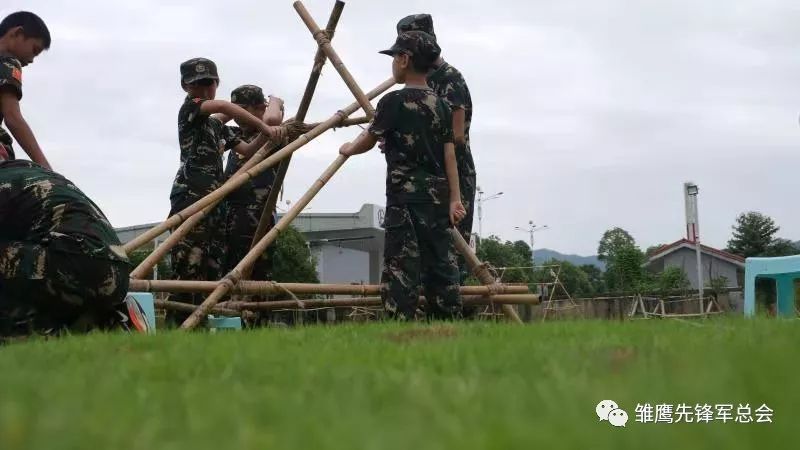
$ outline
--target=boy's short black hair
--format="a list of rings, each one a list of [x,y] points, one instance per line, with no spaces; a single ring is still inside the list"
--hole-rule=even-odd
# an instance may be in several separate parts
[[[11,14],[4,18],[0,24],[0,38],[7,33],[13,28],[17,27],[21,27],[28,38],[35,38],[42,39],[43,43],[44,49],[49,49],[51,44],[51,36],[48,28],[42,19],[34,13],[26,11],[20,11]]]
[[[414,54],[410,56],[411,65],[414,71],[420,73],[427,73],[431,69],[438,58],[438,56],[427,55],[421,54]]]

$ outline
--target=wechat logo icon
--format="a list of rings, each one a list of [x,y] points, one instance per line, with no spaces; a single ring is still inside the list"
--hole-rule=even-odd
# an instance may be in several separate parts
[[[625,427],[628,420],[628,416],[627,412],[619,408],[618,404],[612,400],[601,400],[596,406],[596,414],[601,421],[608,421],[613,427]]]

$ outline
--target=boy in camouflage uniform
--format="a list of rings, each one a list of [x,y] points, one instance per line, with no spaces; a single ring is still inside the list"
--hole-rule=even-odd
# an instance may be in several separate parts
[[[99,208],[70,181],[29,161],[0,161],[0,338],[59,330],[84,331],[97,327],[110,327],[121,322],[118,312],[123,312],[129,277],[129,262],[114,230]]]
[[[452,111],[454,138],[462,201],[467,212],[466,217],[459,223],[457,228],[467,242],[470,242],[473,223],[474,204],[476,192],[476,173],[475,166],[471,153],[469,136],[472,114],[472,105],[470,93],[464,78],[460,72],[437,55],[437,59],[432,69],[427,75],[427,82],[437,95],[445,101]],[[397,25],[397,32],[416,30],[427,33],[435,38],[431,15],[426,14],[414,14],[400,20]],[[459,262],[462,283],[466,279],[467,273],[465,260],[459,254]]]
[[[437,97],[426,84],[425,75],[440,52],[432,36],[418,31],[399,33],[396,43],[388,50],[380,52],[393,57],[392,70],[395,81],[405,84],[405,88],[385,95],[378,104],[373,122],[356,140],[341,147],[340,154],[348,156],[363,153],[372,148],[379,139],[383,140],[387,169],[386,187],[387,203],[384,225],[386,231],[381,295],[386,310],[395,317],[408,320],[416,318],[421,273],[425,272],[424,291],[427,299],[439,299],[438,307],[427,310],[442,318],[458,317],[461,312],[458,269],[448,228],[463,218],[466,212],[461,202],[453,138],[451,113],[445,102]]]
[[[49,31],[43,20],[33,13],[23,11],[11,14],[0,22],[0,161],[15,159],[11,137],[1,126],[4,121],[22,148],[34,162],[47,169],[51,168],[34,135],[21,113],[19,103],[22,97],[22,67],[32,63],[34,59],[44,50],[50,48],[51,40]]]
[[[225,272],[230,271],[239,263],[251,248],[251,244],[275,177],[277,165],[266,170],[252,179],[238,190],[226,197],[227,209],[226,228],[226,257]],[[283,119],[283,100],[270,96],[269,106],[261,88],[253,85],[243,85],[231,91],[231,102],[240,106],[256,117],[263,117],[267,125],[279,125]],[[258,136],[258,130],[236,119],[237,126],[225,126],[244,142],[250,142]],[[270,267],[270,256],[265,254],[255,265],[251,278],[258,280],[271,280]],[[229,179],[249,159],[240,154],[230,151],[225,170],[225,179]],[[266,252],[269,254],[274,247],[270,246]]]
[[[282,140],[286,134],[283,128],[270,126],[238,105],[227,101],[214,99],[219,81],[216,64],[206,58],[193,58],[180,64],[181,85],[187,95],[178,115],[178,132],[180,147],[180,163],[170,195],[171,208],[170,217],[221,186],[224,181],[223,174],[222,155],[226,149],[250,157],[270,139]],[[174,277],[180,280],[216,280],[222,277],[224,250],[224,238],[219,231],[223,229],[225,216],[223,208],[215,208],[170,251]],[[248,143],[243,142],[231,129],[224,126],[222,117],[236,119],[258,130],[260,134]],[[199,305],[203,297],[196,294],[173,294],[170,299]],[[167,321],[176,325],[188,317],[188,313],[168,312]]]

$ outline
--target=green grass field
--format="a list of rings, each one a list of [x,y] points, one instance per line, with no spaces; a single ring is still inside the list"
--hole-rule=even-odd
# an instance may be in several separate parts
[[[799,448],[800,393],[795,385],[799,371],[800,321],[728,320],[689,323],[657,320],[632,322],[568,322],[515,326],[500,324],[413,325],[381,324],[275,329],[235,333],[165,333],[154,336],[96,335],[0,346],[0,449],[257,449],[276,448],[405,449],[542,448],[619,449],[754,448]],[[765,403],[774,410],[773,423],[648,424],[636,423],[635,404],[734,404],[747,403],[754,409]],[[627,428],[615,428],[595,416],[595,405],[602,399],[614,399],[630,416]]]

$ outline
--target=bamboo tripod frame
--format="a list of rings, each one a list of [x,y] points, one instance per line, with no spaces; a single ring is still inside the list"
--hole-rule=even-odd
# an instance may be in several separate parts
[[[166,231],[177,227],[166,240],[147,257],[131,274],[131,289],[165,292],[211,292],[201,305],[175,306],[175,302],[161,303],[164,307],[179,308],[192,313],[181,326],[182,330],[195,328],[211,311],[223,314],[249,309],[266,310],[279,307],[280,302],[227,302],[238,308],[218,308],[217,304],[228,294],[252,295],[256,292],[287,292],[293,295],[302,293],[307,286],[295,285],[291,287],[270,282],[257,282],[247,280],[255,263],[265,251],[315,197],[348,158],[339,154],[308,190],[272,228],[266,231],[279,188],[288,167],[288,160],[295,151],[331,128],[369,121],[375,113],[370,101],[396,84],[393,79],[387,80],[365,95],[329,42],[345,3],[337,0],[325,31],[321,30],[300,1],[292,4],[318,44],[315,62],[296,119],[299,123],[304,120],[326,57],[333,65],[353,95],[356,101],[281,148],[274,143],[267,143],[254,155],[228,180],[216,190],[124,245],[127,252],[138,249]],[[236,266],[219,281],[156,281],[141,280],[197,223],[228,195],[241,187],[258,174],[279,163],[281,167],[259,225],[262,235],[256,234],[250,250]],[[481,304],[500,304],[511,321],[522,322],[510,304],[527,304],[538,303],[538,296],[500,285],[493,278],[457,232],[452,233],[457,236],[456,247],[467,259],[476,274],[486,286],[481,290],[465,290],[480,297],[467,300]],[[364,118],[347,119],[360,108],[366,113]],[[291,304],[297,308],[299,300],[292,300]],[[344,306],[346,302],[339,301],[335,305]],[[334,288],[325,293],[338,290]]]
[[[652,317],[665,318],[693,318],[697,317],[704,318],[710,315],[721,314],[724,312],[722,308],[714,297],[704,297],[703,301],[707,302],[706,306],[701,306],[698,313],[670,313],[666,312],[666,304],[681,303],[689,303],[697,300],[697,298],[689,296],[647,298],[647,300],[655,300],[655,305],[651,311],[647,309],[645,303],[645,298],[639,293],[634,299],[631,310],[628,314],[628,318],[639,318],[648,319]]]
[[[551,273],[554,274],[554,281],[547,284],[552,284],[553,288],[550,292],[548,298],[545,302],[542,309],[542,321],[546,321],[549,310],[550,311],[558,312],[562,310],[577,308],[577,305],[571,295],[560,280],[561,266],[556,264],[557,271],[553,272],[552,266],[550,269]],[[566,299],[554,299],[559,286],[566,295]],[[568,305],[563,307],[553,306],[553,303],[559,301],[569,301]]]

